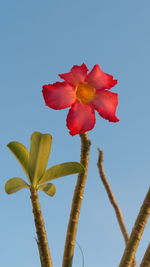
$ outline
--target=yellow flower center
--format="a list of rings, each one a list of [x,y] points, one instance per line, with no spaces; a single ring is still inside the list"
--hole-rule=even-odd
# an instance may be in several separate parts
[[[92,101],[95,96],[95,89],[91,86],[88,84],[80,83],[77,88],[76,91],[76,95],[77,99],[78,99],[82,102],[86,104]]]

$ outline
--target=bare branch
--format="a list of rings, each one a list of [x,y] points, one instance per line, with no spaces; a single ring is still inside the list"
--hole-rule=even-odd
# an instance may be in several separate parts
[[[150,267],[150,242],[147,248],[141,263],[140,266],[141,267]]]
[[[148,219],[150,215],[150,188],[149,188],[144,201],[142,205],[136,220],[133,228],[128,242],[121,260],[119,267],[130,267],[133,259],[134,258],[143,233]]]
[[[129,239],[129,236],[127,231],[126,228],[123,217],[121,210],[117,202],[110,186],[105,173],[103,165],[104,155],[103,150],[102,152],[99,148],[98,150],[99,154],[97,165],[99,170],[100,177],[106,190],[108,197],[115,211],[117,220],[123,236],[124,238],[125,243],[126,245]],[[137,261],[133,260],[132,267],[136,267],[136,262]]]

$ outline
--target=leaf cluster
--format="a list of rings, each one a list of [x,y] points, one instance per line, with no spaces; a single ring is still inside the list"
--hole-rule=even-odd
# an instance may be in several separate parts
[[[49,134],[43,134],[39,132],[35,132],[31,135],[30,144],[30,151],[24,145],[20,143],[15,141],[11,142],[7,145],[10,150],[14,155],[19,162],[25,173],[29,182],[24,181],[23,179],[18,177],[14,177],[8,180],[5,185],[5,189],[6,193],[11,194],[16,192],[24,188],[28,188],[33,187],[37,189],[37,190],[41,190],[50,196],[54,196],[56,192],[56,187],[51,183],[47,183],[54,179],[77,173],[84,172],[84,167],[80,163],[76,162],[67,162],[55,165],[47,169],[46,170],[51,150],[52,142],[52,136]]]

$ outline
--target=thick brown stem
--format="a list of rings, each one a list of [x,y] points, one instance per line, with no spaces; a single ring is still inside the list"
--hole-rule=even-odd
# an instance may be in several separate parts
[[[150,215],[150,187],[142,205],[139,213],[136,220],[133,228],[128,242],[121,260],[119,267],[130,267],[134,257],[143,233],[145,227],[148,219]]]
[[[149,244],[143,258],[141,263],[140,266],[141,267],[150,267],[150,242]]]
[[[52,260],[50,254],[49,248],[48,246],[48,242],[46,234],[45,226],[44,225],[44,221],[42,217],[42,214],[40,205],[38,197],[38,194],[36,189],[32,187],[30,187],[31,196],[30,196],[32,204],[33,210],[34,219],[35,223],[36,230],[38,241],[38,243],[40,254],[42,265],[42,267],[52,267]]]
[[[66,237],[63,260],[62,267],[71,267],[73,259],[75,244],[77,230],[79,218],[81,206],[83,198],[85,183],[86,183],[88,166],[89,159],[90,141],[89,141],[87,133],[85,133],[80,135],[81,139],[81,153],[80,162],[84,167],[86,172],[78,174],[78,178],[77,183],[74,192],[74,194],[72,202],[72,206],[69,220],[67,232]]]
[[[127,231],[126,228],[123,217],[121,210],[115,198],[114,193],[113,193],[110,185],[107,179],[104,169],[103,165],[104,155],[103,151],[102,151],[99,149],[98,148],[99,154],[98,160],[97,164],[101,180],[102,180],[104,186],[111,204],[112,204],[113,207],[115,211],[117,220],[121,231],[124,238],[125,243],[126,245],[129,239],[129,236]],[[131,267],[136,267],[136,260],[134,259],[132,263]]]

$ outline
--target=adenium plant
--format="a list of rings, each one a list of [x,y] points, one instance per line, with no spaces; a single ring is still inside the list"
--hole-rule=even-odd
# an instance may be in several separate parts
[[[39,132],[34,132],[31,137],[30,146],[30,151],[22,144],[16,141],[10,142],[7,146],[15,156],[21,165],[27,177],[28,182],[19,177],[14,177],[8,180],[5,185],[5,189],[6,193],[11,194],[16,192],[24,188],[29,188],[36,229],[37,237],[36,241],[38,246],[41,263],[41,267],[53,267],[52,259],[48,245],[48,241],[41,209],[38,197],[38,191],[41,190],[50,196],[54,196],[56,192],[56,188],[51,182],[52,180],[72,174],[78,173],[78,177],[74,192],[64,248],[64,254],[62,262],[62,267],[72,267],[79,218],[84,192],[87,177],[89,158],[90,147],[91,143],[88,137],[87,132],[93,129],[96,121],[95,114],[95,110],[103,118],[111,122],[118,122],[119,120],[116,115],[116,111],[118,103],[118,94],[110,91],[111,88],[117,84],[117,80],[114,79],[112,75],[103,72],[97,63],[90,72],[84,63],[80,66],[76,65],[71,68],[70,72],[58,75],[65,81],[44,85],[42,91],[45,102],[47,106],[56,110],[70,108],[67,117],[67,125],[69,132],[72,136],[79,134],[81,139],[81,146],[80,163],[76,162],[66,162],[51,167],[47,169],[47,166],[52,144],[52,136],[49,134],[43,134]],[[126,247],[120,263],[119,267],[137,267],[135,254],[147,221],[150,214],[150,189],[149,189],[136,220],[130,236],[129,236],[124,223],[120,208],[115,199],[105,174],[103,166],[103,152],[99,149],[99,158],[97,164],[100,176],[102,180],[111,203],[114,207],[121,231],[124,237]],[[150,266],[150,246],[148,246],[142,261],[140,267]]]
[[[28,183],[21,178],[18,177],[12,178],[6,182],[5,187],[6,193],[11,194],[16,192],[24,188],[30,189],[30,196],[32,204],[35,224],[37,236],[36,242],[37,241],[40,257],[42,267],[52,267],[52,259],[50,253],[44,222],[40,205],[37,192],[41,190],[47,194],[47,195],[52,196],[55,194],[56,190],[55,186],[51,183],[46,183],[54,179],[73,174],[81,172],[84,172],[84,167],[80,163],[76,162],[68,162],[53,166],[53,167],[46,169],[51,149],[52,141],[52,136],[49,134],[43,134],[39,132],[34,132],[31,137],[30,146],[30,151],[22,144],[16,141],[8,143],[8,147],[15,156],[21,165],[28,179]]]
[[[101,117],[111,122],[118,122],[119,120],[116,115],[116,110],[118,103],[118,97],[117,93],[110,92],[110,89],[117,84],[117,80],[114,79],[112,75],[103,72],[97,63],[89,73],[86,64],[82,64],[81,66],[76,65],[72,67],[70,72],[58,75],[65,81],[44,85],[42,91],[45,102],[47,106],[56,110],[62,109],[70,107],[67,117],[66,123],[70,134],[73,136],[80,133],[81,141],[81,154],[80,161],[85,169],[84,173],[79,174],[74,193],[66,237],[62,267],[70,267],[72,266],[74,251],[77,229],[79,217],[87,176],[89,157],[90,142],[88,138],[87,131],[90,131],[94,126],[96,121],[95,110],[98,112]]]

